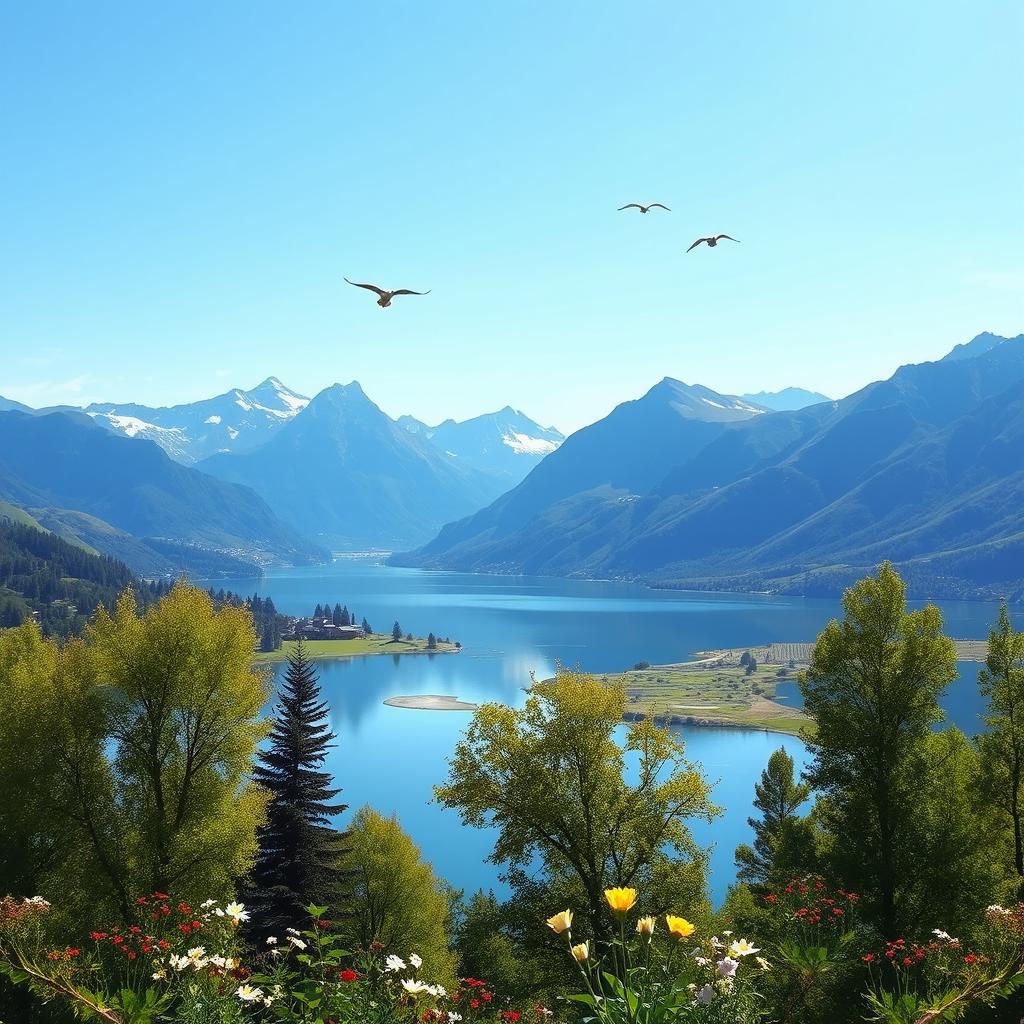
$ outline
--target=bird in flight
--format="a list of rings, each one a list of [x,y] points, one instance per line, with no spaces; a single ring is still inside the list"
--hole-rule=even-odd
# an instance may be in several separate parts
[[[737,242],[741,241],[724,234],[719,235],[699,238],[686,250],[688,252],[700,245],[702,243],[706,243],[710,247],[715,247],[720,239],[727,239]]]
[[[635,208],[639,209],[641,213],[646,214],[651,209],[657,207],[670,212],[670,208],[660,203],[653,203],[646,205],[635,203],[631,203],[617,209],[620,211],[631,208]]]
[[[346,276],[345,281],[353,286],[372,291],[378,295],[377,304],[383,308],[390,306],[392,299],[397,296],[404,295],[425,295],[430,293],[430,289],[425,292],[414,291],[407,289],[399,289],[391,291],[383,289],[372,284],[352,282]]]

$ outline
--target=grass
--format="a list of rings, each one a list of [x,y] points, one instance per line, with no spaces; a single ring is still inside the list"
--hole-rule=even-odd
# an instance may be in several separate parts
[[[438,641],[435,652],[428,650],[426,638],[394,641],[389,634],[372,634],[362,638],[346,640],[306,640],[305,646],[308,657],[312,659],[333,659],[391,654],[396,655],[430,653],[453,653],[460,649],[453,644]],[[286,660],[297,641],[284,641],[280,650],[271,653],[257,652],[256,661],[260,663],[274,663]]]
[[[626,689],[629,703],[627,714],[662,719],[684,724],[731,726],[797,734],[811,726],[810,720],[798,710],[774,700],[776,683],[797,678],[794,671],[784,677],[777,676],[778,665],[760,666],[750,677],[738,666],[716,666],[688,669],[681,665],[668,665],[601,676],[604,681],[621,683]]]

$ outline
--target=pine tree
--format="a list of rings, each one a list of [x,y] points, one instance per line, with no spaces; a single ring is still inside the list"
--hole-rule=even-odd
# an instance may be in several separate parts
[[[332,616],[332,621],[333,625],[338,626],[345,625],[343,617],[343,612],[340,604],[336,603],[334,606]]]
[[[782,747],[771,754],[767,768],[762,772],[760,782],[755,784],[756,798],[753,805],[763,814],[760,819],[748,818],[748,823],[754,831],[754,846],[743,844],[736,848],[735,857],[739,880],[758,883],[767,881],[776,869],[781,847],[787,837],[786,833],[796,821],[796,811],[810,796],[810,787],[794,780],[794,761]]]
[[[437,641],[435,635],[431,632],[429,632],[427,640],[427,650],[436,650],[437,646]]]
[[[398,621],[396,620],[393,626],[392,633],[392,637],[393,641],[400,641],[403,635],[402,630]]]
[[[323,618],[324,614],[323,608],[321,604],[317,603],[313,615],[313,619],[319,619]]]
[[[322,700],[319,682],[301,639],[290,653],[267,750],[261,752],[253,776],[271,794],[266,823],[259,832],[259,850],[251,878],[250,900],[259,934],[280,934],[283,928],[296,926],[309,903],[335,907],[341,895],[343,874],[338,861],[343,851],[340,835],[328,825],[331,817],[347,810],[347,805],[331,802],[341,790],[331,787],[331,774],[320,770],[335,737],[327,725],[328,707]]]
[[[372,629],[369,623],[365,617],[362,620],[362,628],[364,632],[368,635],[372,633]]]
[[[352,624],[352,619],[347,607],[347,605],[341,609],[340,620],[340,626],[348,626]]]

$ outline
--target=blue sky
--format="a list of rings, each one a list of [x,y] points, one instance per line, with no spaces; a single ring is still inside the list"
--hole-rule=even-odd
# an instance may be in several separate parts
[[[433,421],[513,405],[564,429],[577,428],[668,375],[735,393],[796,384],[840,395],[987,330],[1024,331],[1024,91],[1018,69],[1024,10],[1018,2],[919,2],[410,3],[98,3],[5,4],[0,13],[0,393],[33,404],[131,399],[157,404],[187,401],[273,374],[305,393],[356,378],[386,411]],[[432,291],[382,310],[341,277]],[[743,242],[684,254],[694,237],[726,231]],[[616,206],[660,199],[673,213],[616,213]]]

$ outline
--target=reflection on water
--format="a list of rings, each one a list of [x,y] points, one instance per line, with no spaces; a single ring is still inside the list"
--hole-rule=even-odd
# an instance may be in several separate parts
[[[368,802],[385,814],[396,813],[437,871],[458,888],[499,887],[496,867],[485,862],[494,839],[486,830],[462,828],[457,815],[432,803],[432,787],[447,777],[446,763],[469,718],[466,712],[422,711],[384,706],[388,696],[428,693],[450,695],[475,703],[492,700],[521,706],[532,671],[540,678],[552,675],[557,662],[595,672],[622,670],[641,660],[657,663],[685,660],[694,650],[812,639],[840,609],[838,600],[661,592],[627,584],[445,573],[385,567],[370,560],[342,559],[330,566],[298,568],[231,585],[237,592],[269,594],[284,613],[308,614],[319,601],[341,602],[382,631],[397,619],[405,631],[451,637],[465,645],[461,654],[378,656],[317,663],[338,740],[328,764],[352,809]],[[719,901],[733,876],[732,850],[750,837],[746,819],[752,812],[753,786],[773,750],[783,745],[801,768],[807,751],[798,739],[755,731],[689,728],[682,730],[689,756],[715,784],[713,799],[726,812],[711,825],[696,823],[694,833],[703,844],[712,844],[712,890]],[[976,685],[977,665],[966,664],[944,703],[953,721],[971,731],[981,707]],[[983,637],[998,611],[994,604],[960,603],[943,604],[948,632],[957,637]],[[798,688],[788,683],[781,688],[791,706],[800,706]]]

